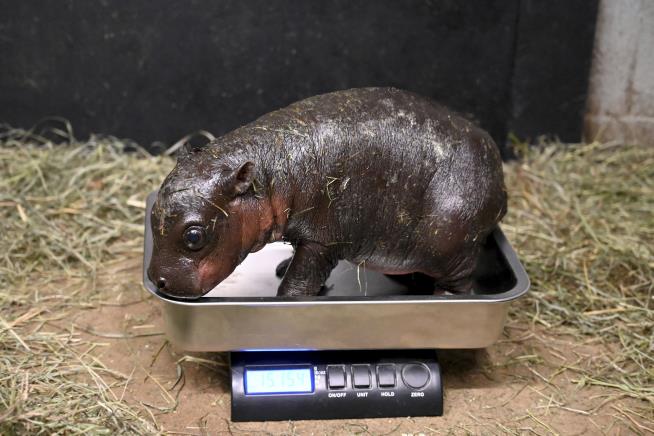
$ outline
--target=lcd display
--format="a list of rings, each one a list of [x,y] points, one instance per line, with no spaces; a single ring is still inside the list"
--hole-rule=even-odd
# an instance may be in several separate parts
[[[264,369],[252,368],[246,368],[244,376],[245,388],[245,393],[249,395],[264,394],[299,393],[311,393],[314,391],[313,378],[313,372],[311,368],[303,367],[299,368],[268,368]]]

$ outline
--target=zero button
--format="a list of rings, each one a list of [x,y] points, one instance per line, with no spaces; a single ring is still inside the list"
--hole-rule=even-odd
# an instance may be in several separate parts
[[[405,384],[409,387],[415,389],[420,389],[424,387],[428,382],[430,377],[430,373],[428,368],[422,364],[415,363],[405,365],[402,371],[402,378]]]

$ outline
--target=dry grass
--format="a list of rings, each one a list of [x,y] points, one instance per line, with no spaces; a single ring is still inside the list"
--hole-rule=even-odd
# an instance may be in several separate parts
[[[98,280],[98,267],[140,251],[142,246],[143,194],[153,189],[171,167],[168,159],[148,157],[145,152],[124,153],[125,143],[114,138],[92,138],[83,145],[68,137],[70,144],[57,146],[37,133],[6,129],[0,136],[0,217],[2,224],[0,244],[0,433],[72,433],[129,431],[139,433],[155,431],[154,422],[147,411],[121,401],[120,392],[128,381],[129,375],[117,373],[92,356],[92,350],[101,345],[82,338],[66,318],[77,310],[100,305],[111,296],[116,299],[122,289],[110,289]],[[65,130],[54,133],[66,134]]]
[[[37,132],[6,129],[0,131],[0,353],[0,433],[155,433],[160,430],[149,406],[124,401],[123,393],[132,375],[118,373],[97,358],[94,350],[104,345],[83,335],[67,317],[82,310],[118,301],[124,289],[104,281],[98,269],[140,253],[144,196],[159,184],[172,165],[170,158],[151,157],[131,144],[109,137],[93,137],[85,143],[76,142],[68,125],[47,132],[59,145]],[[532,293],[512,307],[511,322],[604,344],[614,352],[610,359],[600,359],[591,367],[566,367],[575,373],[579,390],[591,385],[603,387],[610,396],[629,396],[643,404],[642,410],[619,409],[626,423],[634,421],[645,428],[654,427],[653,289],[654,283],[654,149],[645,147],[595,143],[581,146],[547,145],[524,153],[522,163],[509,164],[505,170],[512,203],[503,228],[517,249],[532,279]],[[124,153],[126,146],[135,152]]]
[[[510,196],[510,212],[503,227],[518,251],[532,281],[532,291],[527,299],[513,307],[511,316],[541,325],[550,331],[587,336],[612,348],[615,356],[597,367],[593,373],[579,373],[578,383],[611,387],[628,396],[646,401],[654,408],[654,148],[648,147],[593,143],[587,145],[563,147],[558,143],[525,153],[523,163],[510,165],[506,173]]]

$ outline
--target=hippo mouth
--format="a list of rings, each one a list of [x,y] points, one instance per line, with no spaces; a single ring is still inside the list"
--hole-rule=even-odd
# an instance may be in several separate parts
[[[171,295],[167,293],[159,291],[157,291],[164,295],[167,299],[173,300],[186,301],[195,301],[199,299],[204,295],[207,294],[192,295],[194,296],[186,295]]]
[[[184,292],[175,292],[175,290],[163,289],[157,287],[157,292],[163,296],[170,299],[179,300],[190,301],[199,299],[208,293],[212,288],[207,290],[200,293],[195,293],[195,294]]]

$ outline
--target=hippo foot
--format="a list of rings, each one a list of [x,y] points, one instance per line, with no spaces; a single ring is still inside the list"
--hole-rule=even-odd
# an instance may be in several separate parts
[[[289,257],[278,264],[276,268],[275,273],[278,278],[283,278],[291,262],[292,258],[293,257]],[[327,284],[322,284],[319,291],[317,295],[320,296],[324,296],[334,287],[325,285]]]
[[[276,273],[279,277],[283,271],[283,277],[278,289],[277,296],[316,296],[323,290],[324,284],[332,269],[336,266],[338,259],[328,248],[317,243],[310,242],[306,242],[295,246],[294,257],[285,260],[278,265],[276,269]]]
[[[469,295],[473,294],[473,281],[471,277],[466,277],[462,279],[445,282],[438,282],[435,284],[433,294],[446,296],[451,295]]]
[[[326,296],[329,291],[333,289],[333,285],[329,286],[326,285],[326,284],[322,284],[324,285],[321,285],[320,292],[319,290],[318,296]]]
[[[278,264],[276,268],[275,273],[278,278],[283,278],[290,264],[293,257],[289,257]]]

